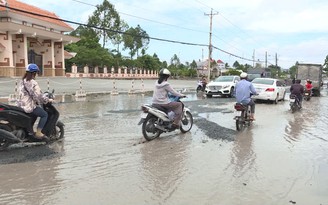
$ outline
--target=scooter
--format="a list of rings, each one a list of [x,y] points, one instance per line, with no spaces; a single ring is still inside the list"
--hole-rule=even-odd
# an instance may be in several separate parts
[[[301,103],[299,99],[296,95],[292,94],[290,96],[290,101],[289,99],[290,105],[290,109],[292,112],[293,113],[301,109],[302,108]]]
[[[250,119],[251,114],[250,107],[249,105],[245,105],[240,103],[236,103],[234,106],[234,107],[236,111],[236,115],[234,118],[236,126],[236,130],[239,131],[245,130],[246,126],[250,126],[253,120]]]
[[[146,104],[141,107],[143,113],[139,122],[138,125],[142,125],[142,132],[144,137],[148,142],[158,137],[163,133],[167,132],[171,132],[176,130],[172,128],[173,119],[175,114],[171,111],[169,112],[161,107],[157,107],[149,104]],[[183,105],[183,115],[181,120],[180,131],[183,133],[189,132],[193,125],[193,117],[189,109]],[[179,96],[174,98],[170,98],[174,101],[181,102]]]
[[[0,150],[4,150],[13,144],[19,144],[19,143],[28,145],[28,143],[35,143],[44,144],[44,141],[36,138],[33,130],[33,126],[37,118],[37,117],[30,113],[25,113],[23,109],[19,107],[3,103],[0,103]],[[51,102],[42,105],[44,110],[48,113],[48,118],[46,123],[42,131],[49,139],[49,143],[64,138],[64,124],[59,120],[59,113],[56,109]],[[51,93],[47,92],[43,93],[50,99],[54,99],[54,89]]]
[[[205,87],[206,87],[202,81],[198,81],[197,85],[198,83],[196,90],[197,93],[200,91],[204,92],[205,91]]]
[[[304,95],[304,100],[309,101],[311,98],[311,94],[312,94],[311,90],[305,90]]]

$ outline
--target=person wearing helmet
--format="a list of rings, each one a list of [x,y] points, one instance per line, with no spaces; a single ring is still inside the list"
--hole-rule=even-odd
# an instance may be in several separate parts
[[[236,82],[235,91],[236,102],[245,105],[250,105],[251,110],[251,114],[250,118],[251,120],[255,120],[254,113],[255,115],[255,104],[253,100],[251,98],[251,94],[256,95],[257,95],[256,91],[252,83],[247,80],[247,73],[243,72],[240,75],[241,80],[237,83]]]
[[[301,81],[302,80],[299,79],[295,80],[295,84],[292,84],[290,88],[291,95],[295,95],[298,99],[300,104],[300,107],[302,107],[302,102],[304,91],[304,87],[305,86],[301,85]]]
[[[173,111],[175,115],[174,120],[172,126],[173,130],[179,128],[180,123],[182,115],[183,107],[181,102],[170,101],[169,98],[169,94],[172,95],[179,97],[184,97],[186,96],[182,94],[173,89],[169,83],[168,80],[171,74],[169,70],[165,68],[164,68],[160,70],[159,75],[159,79],[156,81],[153,95],[152,104],[155,106],[162,107],[168,111],[168,112]]]
[[[39,105],[45,104],[53,100],[42,94],[40,87],[35,79],[36,75],[39,71],[39,67],[35,64],[28,64],[26,67],[26,72],[22,78],[22,80],[20,83],[18,91],[19,93],[18,95],[17,106],[21,107],[26,113],[30,113],[40,118],[39,122],[37,126],[37,130],[34,137],[41,140],[47,140],[47,137],[41,132],[46,123],[48,116],[47,112]],[[33,135],[32,133],[29,134]]]

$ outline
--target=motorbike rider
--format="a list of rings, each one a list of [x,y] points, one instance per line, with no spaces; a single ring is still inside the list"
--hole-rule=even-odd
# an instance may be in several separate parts
[[[206,86],[207,84],[207,80],[205,76],[203,76],[199,79],[198,83],[197,90],[198,92],[198,90],[205,91]]]
[[[311,96],[311,91],[313,87],[312,82],[312,80],[311,82],[308,78],[305,85],[305,87],[307,92],[309,92]]]
[[[40,118],[37,126],[37,130],[34,137],[41,140],[47,140],[47,138],[42,132],[42,130],[45,125],[47,121],[48,116],[47,112],[39,105],[54,101],[43,95],[39,86],[39,85],[35,79],[38,72],[40,71],[38,66],[35,64],[28,64],[26,67],[26,72],[22,78],[22,80],[20,83],[18,91],[19,93],[18,95],[17,106],[22,108],[26,113],[30,113]]]
[[[290,89],[291,95],[295,95],[298,99],[300,106],[301,108],[302,106],[302,102],[304,91],[304,86],[300,84],[302,80],[298,79],[296,81],[295,79],[295,84],[291,85]]]
[[[154,106],[158,106],[163,108],[167,110],[168,112],[173,111],[175,115],[174,120],[172,125],[172,129],[176,129],[179,128],[182,115],[183,107],[182,103],[180,102],[176,102],[174,101],[170,102],[169,98],[169,94],[179,97],[184,97],[186,96],[178,92],[172,88],[168,81],[167,81],[171,74],[169,70],[166,68],[164,68],[159,71],[159,79],[156,81],[153,96],[152,103]]]
[[[251,98],[251,94],[256,95],[257,95],[256,91],[252,83],[247,80],[248,73],[243,72],[240,74],[240,78],[241,80],[236,84],[235,89],[235,95],[237,103],[239,103],[245,105],[249,105],[251,110],[251,114],[250,118],[251,120],[255,120],[254,113],[255,115],[255,104],[253,100]]]

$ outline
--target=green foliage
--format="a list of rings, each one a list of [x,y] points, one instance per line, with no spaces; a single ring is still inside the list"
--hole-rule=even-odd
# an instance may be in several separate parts
[[[129,54],[131,59],[137,54],[138,57],[138,51],[141,50],[144,55],[149,43],[149,39],[150,39],[148,35],[140,26],[141,25],[137,25],[136,29],[131,27],[124,33],[123,38],[124,46],[124,50],[128,49],[130,50]]]
[[[289,73],[291,78],[295,78],[296,77],[297,65],[295,65],[289,68]]]
[[[73,34],[80,37],[82,39],[76,43],[73,43],[65,46],[65,50],[69,52],[74,52],[78,54],[75,57],[66,61],[67,66],[70,67],[74,63],[77,65],[83,66],[87,65],[94,66],[101,66],[106,65],[108,66],[113,64],[113,57],[110,52],[106,49],[102,48],[100,44],[99,45],[99,40],[95,32],[88,28],[80,26],[75,30]]]
[[[238,76],[242,73],[238,70],[234,69],[229,69],[228,71],[223,74],[226,75],[238,75]]]
[[[89,17],[88,22],[89,26],[101,28],[102,29],[94,29],[100,39],[101,36],[103,40],[103,44],[102,47],[104,48],[106,43],[109,39],[114,41],[120,38],[116,36],[121,34],[119,33],[114,31],[118,31],[121,30],[121,22],[119,14],[117,12],[112,4],[106,0],[104,0],[102,4],[101,5],[97,5],[97,9],[93,12],[93,15]]]
[[[328,72],[328,55],[327,55],[324,62],[323,66],[323,70],[326,72]]]

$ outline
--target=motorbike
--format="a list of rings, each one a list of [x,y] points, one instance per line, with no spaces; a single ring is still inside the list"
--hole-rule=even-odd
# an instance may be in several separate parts
[[[250,119],[251,114],[250,107],[249,105],[245,105],[240,103],[235,103],[234,107],[236,111],[236,115],[234,118],[236,126],[236,130],[238,131],[242,131],[243,130],[248,126],[250,126],[253,120]]]
[[[305,90],[304,95],[304,100],[309,101],[311,97],[312,92],[310,91],[312,90]]]
[[[290,108],[292,112],[292,113],[296,112],[296,111],[301,109],[302,108],[301,103],[296,95],[292,94],[290,96],[290,101],[289,99],[290,104]]]
[[[25,113],[23,109],[16,106],[3,103],[0,103],[0,150],[4,150],[13,144],[22,144],[37,143],[44,144],[44,141],[36,138],[33,130],[33,126],[38,117],[30,113]],[[64,125],[59,119],[59,113],[57,109],[53,106],[52,101],[42,105],[43,109],[48,113],[48,118],[46,123],[42,131],[49,139],[49,143],[56,141],[64,137]],[[43,93],[50,99],[54,99],[54,89],[52,93],[48,92]]]
[[[142,115],[138,125],[142,125],[142,132],[144,137],[148,142],[158,137],[163,133],[170,132],[176,130],[172,128],[173,119],[175,114],[171,111],[169,112],[161,107],[157,107],[153,105],[147,104],[141,105]],[[189,109],[185,107],[183,103],[180,99],[182,97],[176,97],[171,100],[178,102],[181,102],[183,105],[183,112],[181,120],[180,131],[183,133],[190,131],[193,125],[193,117]]]
[[[204,92],[205,91],[205,87],[206,87],[202,81],[198,81],[197,85],[198,83],[196,90],[197,93],[200,91]]]

